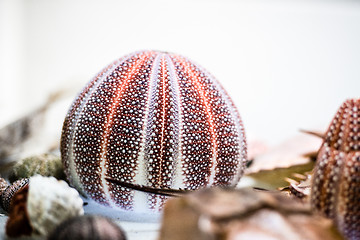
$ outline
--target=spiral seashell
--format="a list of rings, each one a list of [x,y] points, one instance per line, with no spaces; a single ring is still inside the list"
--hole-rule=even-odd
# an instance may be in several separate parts
[[[14,199],[10,209],[9,216],[6,226],[6,232],[9,237],[17,237],[23,235],[30,235],[34,232],[44,236],[48,235],[56,226],[66,219],[83,214],[83,202],[78,193],[75,189],[69,187],[67,183],[61,180],[59,181],[52,177],[45,177],[37,175],[30,178],[28,185],[17,192],[13,197]],[[27,230],[23,231],[25,227]]]
[[[360,99],[351,99],[344,102],[333,119],[326,133],[324,141],[319,151],[313,177],[313,184],[311,194],[311,203],[313,208],[325,216],[334,219],[340,231],[343,235],[349,239],[360,239],[360,142]]]
[[[0,197],[2,194],[9,185],[8,183],[4,178],[0,177]]]
[[[27,210],[31,226],[39,232],[40,234],[45,235],[49,234],[55,227],[63,221],[71,217],[82,215],[84,213],[83,206],[83,202],[78,193],[75,189],[69,187],[67,183],[61,180],[59,181],[52,177],[44,177],[37,175],[30,178],[29,185],[29,190],[27,204]],[[40,209],[39,206],[43,206]]]
[[[69,219],[65,221],[56,227],[52,233],[48,236],[48,240],[66,240],[70,239],[85,240],[127,240],[126,236],[123,230],[116,224],[109,219],[101,216],[80,216]]]
[[[0,210],[2,207],[2,194],[6,189],[9,185],[8,183],[4,178],[0,177]]]
[[[33,233],[33,229],[30,224],[27,212],[27,198],[29,187],[29,183],[22,188],[17,191],[12,198],[11,202],[11,206],[8,215],[8,219],[5,227],[6,231],[6,235],[10,237],[17,237],[25,235],[29,236]]]
[[[28,178],[38,174],[44,176],[52,176],[58,179],[62,179],[65,178],[64,174],[64,170],[62,165],[61,158],[55,155],[45,153],[45,154],[31,156],[23,159],[17,163],[15,165],[9,175],[9,180],[12,181],[23,178]]]
[[[26,179],[20,179],[14,182],[10,185],[7,185],[7,186],[4,191],[2,191],[0,198],[0,204],[3,209],[7,212],[9,212],[11,204],[12,199],[15,194],[24,187],[28,184],[29,180],[25,178]]]
[[[236,185],[243,173],[246,160],[246,141],[242,121],[232,101],[220,84],[204,69],[180,55],[154,51],[144,51],[131,54],[112,63],[97,75],[84,89],[75,100],[64,121],[61,143],[61,153],[66,175],[74,186],[99,203],[118,209],[140,212],[145,211],[156,212],[161,209],[166,197],[154,194],[135,191],[123,185],[107,181],[107,178],[126,183],[160,189],[184,189],[191,190],[214,185],[232,186]]]

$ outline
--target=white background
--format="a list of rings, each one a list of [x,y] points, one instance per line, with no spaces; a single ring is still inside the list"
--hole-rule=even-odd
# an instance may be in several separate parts
[[[108,0],[97,1],[91,0],[0,0],[0,127],[40,105],[45,101],[50,93],[67,86],[73,87],[76,92],[101,69],[115,59],[134,51],[146,49],[162,50],[182,54],[203,66],[221,82],[235,102],[244,121],[247,133],[250,137],[263,139],[271,144],[276,144],[295,134],[300,129],[326,128],[337,109],[345,99],[360,96],[360,1],[276,1],[186,0],[177,1],[165,0],[140,0],[130,1]]]

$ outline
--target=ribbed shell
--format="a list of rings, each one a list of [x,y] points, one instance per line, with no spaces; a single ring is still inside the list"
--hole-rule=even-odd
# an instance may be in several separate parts
[[[9,212],[11,204],[12,198],[16,193],[17,192],[28,184],[29,180],[30,179],[25,178],[24,179],[20,179],[7,186],[5,190],[0,194],[0,206],[7,212]]]
[[[1,195],[4,191],[9,185],[8,183],[4,178],[0,177],[0,197]]]
[[[112,63],[97,75],[84,89],[75,100],[66,117],[63,127],[61,146],[61,153],[66,174],[71,183],[96,201],[108,205],[130,210],[145,209],[159,209],[163,205],[164,197],[131,190],[106,181],[106,177],[129,183],[157,188],[186,189],[194,189],[214,185],[235,185],[242,176],[246,159],[246,142],[242,121],[232,101],[220,84],[207,72],[199,66],[179,55],[154,51],[144,51],[131,54]]]
[[[340,231],[349,239],[360,239],[360,99],[350,99],[343,103],[332,121],[326,134],[324,142],[319,151],[317,162],[314,172],[311,199],[312,207],[327,217],[335,219]]]
[[[83,202],[79,195],[78,191],[70,187],[64,180],[58,180],[53,177],[44,177],[40,175],[34,175],[29,180],[29,187],[26,205],[26,210],[29,221],[32,228],[42,235],[46,236],[55,229],[57,225],[66,220],[73,217],[83,215],[84,212],[83,207]]]

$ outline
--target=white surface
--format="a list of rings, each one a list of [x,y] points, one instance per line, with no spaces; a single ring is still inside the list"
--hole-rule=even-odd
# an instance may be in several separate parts
[[[179,53],[192,59],[210,71],[224,86],[233,98],[241,113],[247,134],[267,140],[273,145],[292,135],[300,128],[326,127],[343,100],[350,97],[359,97],[360,81],[360,3],[356,1],[276,1],[254,0],[250,1],[218,0],[184,0],[180,1],[158,0],[151,1],[141,0],[128,1],[108,0],[101,1],[89,0],[32,0],[0,0],[0,127],[45,100],[50,92],[65,86],[73,86],[78,90],[102,68],[113,60],[133,51],[143,49],[155,49]]]
[[[158,236],[160,227],[160,223],[142,223],[130,222],[126,222],[115,220],[115,221],[125,232],[128,238],[128,240],[154,240],[158,239]],[[0,213],[0,238],[1,240],[6,239],[5,230],[5,225],[8,217]],[[27,237],[22,239],[27,240],[42,240],[42,238],[40,237],[33,237],[31,238]]]

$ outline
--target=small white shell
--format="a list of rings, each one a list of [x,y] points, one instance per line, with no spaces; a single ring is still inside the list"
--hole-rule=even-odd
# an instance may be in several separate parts
[[[41,234],[46,235],[54,229],[58,224],[71,217],[72,217],[84,214],[83,206],[83,202],[76,190],[68,186],[66,182],[61,180],[59,181],[53,177],[45,177],[37,175],[30,178],[27,206],[28,215],[29,217],[31,226]]]

